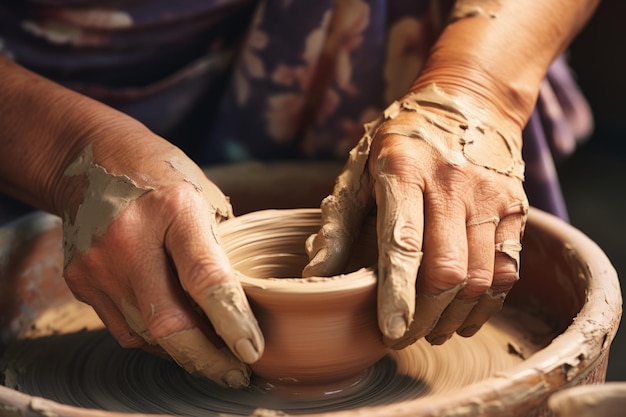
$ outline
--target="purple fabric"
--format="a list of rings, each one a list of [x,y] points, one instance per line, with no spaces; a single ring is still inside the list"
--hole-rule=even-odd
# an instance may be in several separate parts
[[[326,0],[307,1],[285,0],[132,0],[99,1],[89,0],[15,0],[0,3],[0,52],[37,72],[132,115],[188,152],[200,164],[241,161],[248,159],[344,158],[362,134],[362,124],[375,118],[391,102],[406,91],[419,72],[440,27],[444,8],[429,0],[365,0],[349,2]],[[555,62],[543,84],[536,110],[524,132],[524,154],[527,167],[526,188],[531,204],[567,219],[553,160],[565,158],[592,127],[591,114],[562,56]],[[181,126],[188,128],[180,135]]]

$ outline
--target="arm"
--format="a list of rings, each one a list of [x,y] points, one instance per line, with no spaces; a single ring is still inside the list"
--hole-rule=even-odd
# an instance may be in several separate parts
[[[242,362],[253,363],[263,352],[263,339],[238,281],[216,239],[215,223],[232,215],[228,200],[181,151],[133,119],[100,103],[66,89],[32,73],[9,61],[0,59],[3,81],[0,85],[0,189],[38,207],[63,217],[66,282],[77,298],[92,305],[109,330],[122,346],[164,351],[190,372],[208,377],[223,385],[238,387],[248,384],[249,370]],[[209,319],[222,340],[215,338],[204,318],[194,310],[187,297],[191,297]]]
[[[540,84],[553,60],[564,51],[592,15],[600,0],[554,0],[538,2],[531,0],[458,0],[455,5],[451,22],[447,25],[431,51],[425,67],[410,91],[419,90],[434,82],[450,94],[471,96],[478,101],[491,107],[490,111],[501,114],[522,129],[534,108]]]
[[[82,96],[71,92],[53,83],[26,70],[9,60],[0,56],[0,72],[4,80],[0,85],[0,141],[2,148],[0,170],[0,190],[14,196],[35,207],[60,215],[64,206],[60,200],[64,190],[61,190],[64,170],[86,145],[90,130],[95,130],[116,121],[116,112]]]

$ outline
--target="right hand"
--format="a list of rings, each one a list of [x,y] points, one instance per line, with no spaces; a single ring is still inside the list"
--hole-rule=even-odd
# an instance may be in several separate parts
[[[473,336],[492,314],[500,310],[507,294],[519,278],[519,256],[528,207],[522,183],[524,166],[521,156],[521,129],[505,117],[484,111],[484,102],[474,100],[469,96],[451,96],[433,85],[411,93],[389,107],[379,119],[367,125],[364,136],[351,152],[349,160],[332,193],[321,204],[322,228],[307,240],[306,247],[310,260],[303,272],[303,276],[330,276],[343,272],[355,238],[372,206],[376,204],[378,247],[378,321],[386,345],[401,350],[424,336],[431,344],[442,344],[456,332],[465,337]]]
[[[115,147],[99,142],[87,146],[80,157],[65,171],[65,180],[74,185],[68,188],[80,205],[65,206],[64,241],[66,256],[65,276],[68,285],[77,298],[89,304],[94,308],[113,336],[124,347],[164,351],[189,372],[205,376],[224,386],[243,387],[249,384],[250,369],[244,364],[255,362],[263,352],[264,340],[239,282],[217,239],[216,223],[233,215],[228,200],[194,163],[179,150],[162,139],[148,132],[135,142],[129,141]],[[76,183],[87,187],[78,193]]]

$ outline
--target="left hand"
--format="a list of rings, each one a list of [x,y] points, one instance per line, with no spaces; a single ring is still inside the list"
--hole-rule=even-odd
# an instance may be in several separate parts
[[[322,228],[306,242],[310,261],[303,272],[305,276],[326,276],[341,273],[350,254],[353,239],[375,201],[377,208],[378,258],[378,314],[379,326],[389,346],[400,349],[425,336],[432,344],[442,344],[456,332],[467,337],[475,334],[490,316],[501,309],[505,296],[518,279],[521,240],[527,216],[528,205],[523,186],[523,162],[521,158],[521,130],[500,117],[487,115],[469,102],[451,99],[435,87],[408,96],[388,108],[382,118],[366,126],[365,136],[351,152],[349,161],[336,183],[333,193],[322,202]]]

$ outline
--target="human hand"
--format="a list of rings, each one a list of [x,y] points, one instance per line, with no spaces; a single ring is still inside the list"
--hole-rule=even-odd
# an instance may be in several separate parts
[[[322,228],[307,240],[306,247],[310,260],[303,272],[304,276],[327,276],[342,272],[361,224],[375,202],[377,209],[378,261],[378,314],[379,326],[388,345],[399,350],[424,336],[433,344],[442,344],[456,332],[467,337],[473,335],[493,313],[500,309],[508,292],[518,279],[521,240],[529,206],[522,186],[523,162],[521,158],[521,129],[503,119],[487,113],[475,104],[447,96],[440,90],[432,86],[407,96],[388,108],[380,119],[366,126],[365,136],[351,152],[349,161],[336,183],[333,193],[322,202]]]
[[[252,363],[260,357],[264,348],[263,337],[237,278],[217,240],[216,223],[233,215],[228,200],[183,153],[163,140],[152,135],[149,151],[123,152],[98,147],[99,153],[90,144],[65,172],[65,179],[87,184],[79,207],[67,207],[64,221],[65,279],[75,296],[93,307],[113,336],[123,347],[165,352],[190,373],[207,377],[222,385],[233,387],[248,386],[250,371],[244,363]]]

